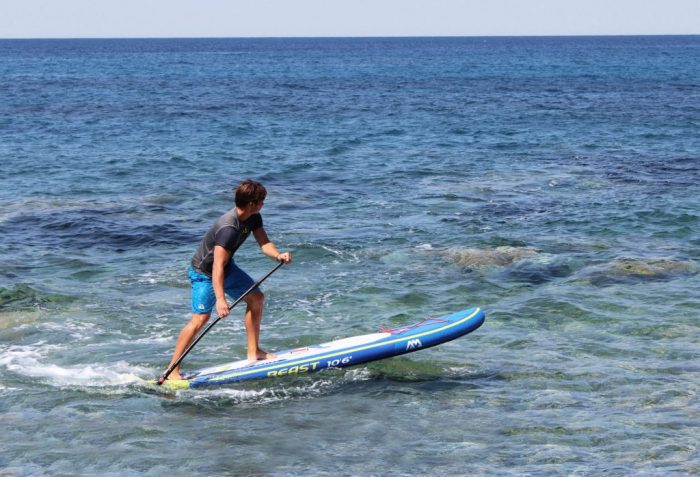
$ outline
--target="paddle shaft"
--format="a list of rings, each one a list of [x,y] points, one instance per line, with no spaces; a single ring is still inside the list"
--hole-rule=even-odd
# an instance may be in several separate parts
[[[158,381],[158,385],[162,385],[175,368],[180,364],[185,357],[194,347],[208,331],[223,318],[220,316],[208,325],[185,350],[180,356],[161,376]],[[284,262],[280,262],[269,272],[255,283],[234,302],[229,307],[229,311],[234,307],[278,269],[284,264]]]

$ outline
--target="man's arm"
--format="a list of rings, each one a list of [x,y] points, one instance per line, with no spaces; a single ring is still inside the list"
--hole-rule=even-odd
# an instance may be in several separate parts
[[[223,318],[229,314],[229,309],[225,294],[224,283],[224,268],[229,262],[232,255],[230,251],[219,245],[215,245],[214,250],[214,258],[212,272],[212,282],[216,298],[216,309],[219,316]]]
[[[287,263],[291,263],[291,253],[288,252],[280,253],[275,244],[270,241],[263,227],[261,227],[253,231],[253,235],[260,246],[263,253],[267,256],[275,260]]]

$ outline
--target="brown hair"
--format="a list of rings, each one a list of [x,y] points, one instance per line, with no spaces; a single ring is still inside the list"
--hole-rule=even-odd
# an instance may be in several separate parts
[[[252,202],[257,203],[264,201],[267,192],[264,186],[258,182],[249,179],[242,181],[235,190],[235,205],[238,207],[243,208]]]

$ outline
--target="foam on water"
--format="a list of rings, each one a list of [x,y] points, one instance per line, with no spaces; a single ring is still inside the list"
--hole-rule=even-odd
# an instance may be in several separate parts
[[[250,406],[266,406],[277,403],[295,400],[318,398],[335,395],[354,383],[369,382],[375,375],[369,368],[362,367],[345,370],[331,370],[318,373],[313,376],[280,379],[272,381],[261,381],[256,383],[236,384],[223,387],[171,391],[167,387],[159,388],[154,388],[158,393],[175,396],[176,400],[173,404],[192,403],[207,406],[243,405]]]
[[[36,379],[44,383],[59,387],[94,387],[121,386],[143,382],[146,377],[153,374],[153,371],[143,367],[135,366],[125,362],[118,362],[106,364],[100,363],[70,366],[62,366],[48,362],[47,355],[51,352],[59,351],[59,347],[40,343],[30,346],[11,346],[0,351],[0,365],[13,373],[22,377]]]

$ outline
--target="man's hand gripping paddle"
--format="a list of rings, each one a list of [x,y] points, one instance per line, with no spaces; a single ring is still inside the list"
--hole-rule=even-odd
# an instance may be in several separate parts
[[[223,318],[219,316],[219,317],[208,325],[187,348],[173,364],[162,374],[157,383],[158,385],[162,385],[175,368],[180,364],[185,357],[207,332]],[[255,283],[232,304],[229,307],[229,311],[234,307],[278,269],[286,262],[280,262],[269,272],[263,277]]]

